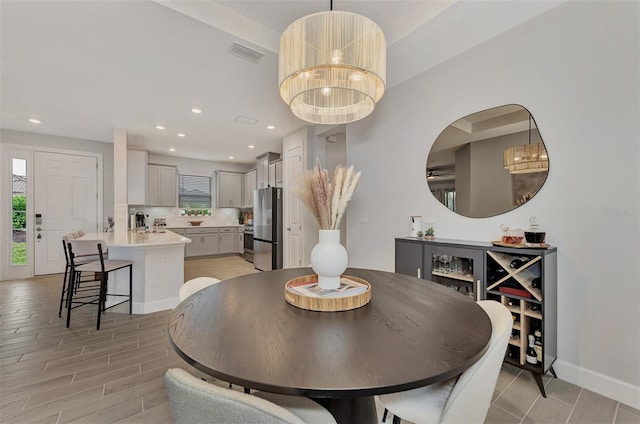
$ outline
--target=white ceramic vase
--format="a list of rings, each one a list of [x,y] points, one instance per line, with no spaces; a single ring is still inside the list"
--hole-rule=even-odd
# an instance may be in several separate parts
[[[311,252],[311,267],[318,276],[318,285],[324,289],[337,289],[340,285],[340,277],[347,267],[348,261],[348,255],[346,250],[340,243],[340,230],[319,230],[319,243],[315,245]]]

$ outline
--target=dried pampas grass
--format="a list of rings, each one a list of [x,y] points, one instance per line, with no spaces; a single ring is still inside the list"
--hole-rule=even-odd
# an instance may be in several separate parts
[[[316,166],[311,170],[307,170],[302,177],[298,186],[294,193],[299,197],[315,218],[318,223],[320,229],[331,230],[339,228],[342,217],[360,179],[361,171],[354,173],[353,165],[348,168],[338,164],[333,174],[332,181],[330,181],[328,171],[321,168],[320,162],[316,159]]]

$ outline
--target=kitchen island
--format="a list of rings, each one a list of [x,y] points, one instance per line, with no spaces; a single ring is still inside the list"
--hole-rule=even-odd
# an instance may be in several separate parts
[[[184,281],[184,246],[192,241],[188,238],[170,231],[156,232],[117,231],[104,233],[86,233],[81,240],[104,240],[107,245],[110,259],[133,261],[133,279],[132,310],[133,314],[144,314],[173,308],[179,303],[178,294],[180,288]],[[116,272],[109,276],[107,292],[116,293],[128,293],[128,270]],[[107,306],[116,303],[114,299],[107,298]]]

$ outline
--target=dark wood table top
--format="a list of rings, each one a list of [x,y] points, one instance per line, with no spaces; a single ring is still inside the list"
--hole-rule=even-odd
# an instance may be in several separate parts
[[[491,323],[484,311],[469,298],[438,284],[406,275],[361,269],[347,269],[345,274],[363,278],[372,284],[372,298],[370,303],[356,310],[340,312],[316,312],[299,309],[287,303],[284,298],[284,285],[289,279],[313,273],[309,267],[258,273],[227,280],[209,287],[184,301],[176,307],[169,321],[169,339],[181,357],[197,368],[217,378],[249,388],[290,395],[301,395],[318,398],[341,398],[376,395],[412,389],[448,379],[462,372],[480,358],[487,348],[491,333]]]

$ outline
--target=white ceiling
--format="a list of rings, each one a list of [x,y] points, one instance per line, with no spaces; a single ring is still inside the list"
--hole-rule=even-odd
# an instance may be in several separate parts
[[[234,155],[234,162],[249,163],[266,151],[281,151],[281,137],[306,124],[293,116],[277,93],[277,47],[280,33],[291,22],[307,14],[329,9],[329,0],[246,1],[242,0],[151,1],[35,1],[1,0],[0,5],[0,56],[1,85],[0,124],[2,128],[108,142],[113,142],[113,128],[126,128],[131,146],[162,154],[227,162]],[[333,10],[347,10],[368,16],[380,25],[387,38],[387,87],[392,87],[558,5],[562,1],[471,1],[333,0]],[[234,41],[262,51],[265,55],[257,65],[226,53]],[[233,122],[238,115],[258,120],[254,126]],[[199,116],[190,112],[193,106],[204,110]],[[41,119],[41,124],[31,124],[27,118]],[[166,126],[164,131],[155,129],[156,124]],[[178,131],[187,134],[184,138],[177,137]],[[266,129],[267,125],[275,125],[274,131]]]

